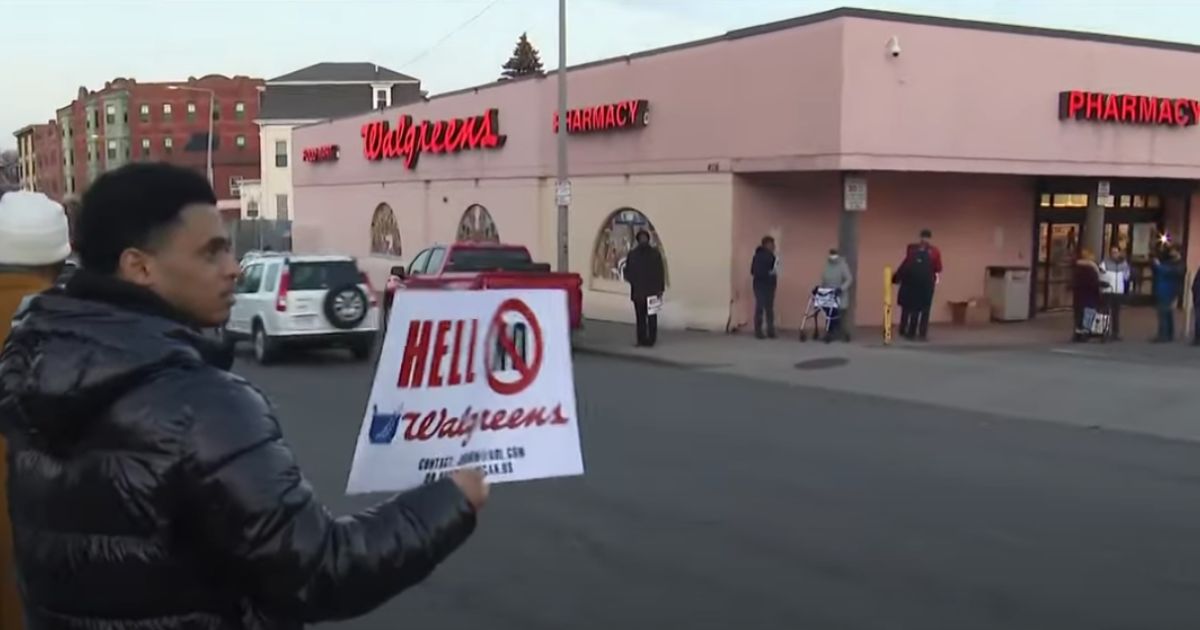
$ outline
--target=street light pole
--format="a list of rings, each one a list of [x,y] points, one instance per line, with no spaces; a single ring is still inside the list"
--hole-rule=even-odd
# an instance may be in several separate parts
[[[568,180],[567,139],[568,134],[567,119],[566,47],[566,0],[559,0],[559,51],[557,84],[558,100],[557,159],[556,203],[557,207],[557,271],[566,273],[569,269],[569,219],[568,212],[570,201],[570,185]]]

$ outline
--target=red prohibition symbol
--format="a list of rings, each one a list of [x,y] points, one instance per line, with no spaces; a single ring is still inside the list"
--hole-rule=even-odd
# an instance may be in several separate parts
[[[514,395],[528,388],[536,378],[542,365],[544,354],[543,335],[539,322],[530,308],[521,300],[511,297],[500,305],[491,321],[488,339],[492,341],[487,347],[487,381],[490,388],[497,393],[503,395]],[[529,338],[517,338],[517,326],[510,327],[504,320],[505,315],[512,313],[522,317],[528,324]],[[505,359],[511,363],[512,369],[518,373],[518,378],[514,381],[505,381],[497,378],[497,367]],[[526,350],[532,351],[527,354],[521,351]],[[532,361],[527,360],[531,354]],[[498,356],[501,352],[505,356]]]

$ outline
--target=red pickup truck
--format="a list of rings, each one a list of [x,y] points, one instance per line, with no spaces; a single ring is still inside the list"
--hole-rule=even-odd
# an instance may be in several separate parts
[[[582,280],[580,274],[552,272],[549,264],[534,262],[529,251],[524,246],[493,243],[459,242],[448,245],[438,245],[422,251],[414,257],[407,268],[401,266],[393,267],[386,286],[384,304],[386,321],[397,292],[408,289],[441,289],[464,290],[508,289],[561,289],[566,292],[571,330],[579,328],[582,322]]]

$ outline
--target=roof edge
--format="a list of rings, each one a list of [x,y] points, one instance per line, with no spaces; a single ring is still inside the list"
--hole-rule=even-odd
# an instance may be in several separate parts
[[[849,18],[1011,34],[1103,43],[1194,53],[1200,53],[1200,45],[1084,31],[1031,26],[851,7],[840,7],[826,11],[728,31],[723,34],[567,66],[567,72],[634,60],[726,41],[731,41],[841,19]],[[542,80],[558,74],[557,67],[539,75],[500,80],[452,90],[428,96],[425,102],[499,87],[527,80]],[[352,116],[318,120],[302,127],[313,126]],[[405,103],[402,107],[416,103]]]

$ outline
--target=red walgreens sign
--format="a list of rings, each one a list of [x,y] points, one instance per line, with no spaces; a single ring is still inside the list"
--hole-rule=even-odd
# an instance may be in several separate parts
[[[572,110],[567,110],[567,130],[569,134],[594,132],[645,127],[648,123],[648,100],[628,100],[619,102]],[[552,124],[554,134],[559,132],[559,113],[554,112]]]
[[[304,162],[313,162],[334,161],[339,159],[340,155],[339,145],[334,144],[302,149],[302,158]]]
[[[1195,99],[1171,98],[1125,94],[1113,94],[1073,90],[1060,93],[1059,118],[1128,124],[1156,125],[1182,127],[1196,125],[1200,120],[1200,102]]]
[[[414,124],[411,116],[405,115],[399,118],[397,127],[392,129],[387,121],[375,121],[364,124],[361,129],[364,156],[371,161],[403,158],[406,168],[414,169],[422,153],[445,154],[467,150],[498,149],[505,144],[506,136],[499,134],[498,109],[489,109],[486,114],[464,119],[453,119],[438,121],[424,121]]]

